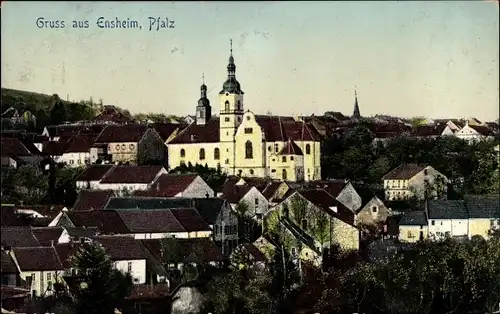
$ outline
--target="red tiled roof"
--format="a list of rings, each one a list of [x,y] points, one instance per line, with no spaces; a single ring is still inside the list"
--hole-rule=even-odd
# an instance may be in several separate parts
[[[131,142],[136,143],[140,141],[144,134],[148,129],[148,125],[140,124],[127,124],[125,125],[109,125],[105,127],[103,131],[99,135],[95,141],[95,143],[114,143]]]
[[[475,126],[469,125],[469,127],[470,127],[478,132],[480,135],[485,136],[493,136],[494,134],[494,133],[489,127],[485,126]]]
[[[257,115],[255,117],[257,122],[261,127],[265,135],[265,138],[267,142],[294,140],[292,141],[320,141],[320,135],[312,125],[308,123],[300,121],[295,121],[294,117],[267,116]]]
[[[200,252],[202,255],[197,257],[207,262],[224,260],[221,250],[213,241],[208,238],[169,238],[165,241],[173,241],[180,250],[175,255],[176,259],[171,262],[187,262],[192,257],[192,253]],[[162,253],[162,243],[163,239],[146,239],[141,241],[152,256],[159,260],[163,260]]]
[[[187,232],[206,231],[210,231],[211,229],[207,223],[195,208],[176,208],[171,210],[175,217],[184,228]]]
[[[94,238],[95,240],[103,246],[109,255],[111,259],[115,261],[124,260],[132,260],[147,259],[147,251],[143,247],[141,241],[137,240],[130,236],[99,236]]]
[[[297,145],[294,141],[288,140],[288,141],[283,148],[279,153],[279,155],[303,155],[303,153],[301,149]]]
[[[63,270],[63,267],[54,248],[55,247],[24,247],[22,248],[14,248],[13,251],[21,271],[50,271]]]
[[[248,177],[247,177],[242,177],[246,184],[252,186],[256,187],[259,191],[263,191],[269,183],[273,182],[273,180],[269,178]],[[240,178],[235,176],[236,180],[234,182],[235,185],[238,182]],[[226,180],[226,182],[231,182],[227,180]]]
[[[80,246],[79,244],[75,243],[64,243],[62,244],[56,244],[54,247],[59,259],[61,263],[64,268],[70,268],[71,264],[71,257],[76,253]]]
[[[222,192],[223,196],[228,202],[232,204],[236,204],[240,202],[240,201],[252,188],[252,186],[246,184],[244,185],[228,185],[224,184]]]
[[[262,192],[263,196],[267,198],[265,199],[271,200],[277,191],[280,186],[282,182],[270,182]]]
[[[304,186],[306,188],[319,189],[323,189],[329,193],[331,195],[336,198],[340,194],[347,184],[347,182],[343,180],[337,180],[333,181],[310,181],[305,183]]]
[[[166,197],[174,197],[178,194],[186,190],[198,175],[196,174],[163,174],[157,178],[157,179],[152,185],[150,189],[146,191],[138,191],[134,192],[135,196]]]
[[[162,166],[116,166],[104,176],[100,182],[102,184],[134,183],[152,183],[158,174],[163,168]]]
[[[187,232],[183,225],[179,222],[170,209],[160,209],[158,210],[122,210],[116,211],[131,233],[153,233],[176,232]],[[107,212],[108,210],[102,211]]]
[[[84,170],[78,177],[76,181],[98,181],[102,179],[106,173],[111,170],[114,166],[115,165],[88,165]]]
[[[11,257],[6,251],[2,250],[1,253],[1,273],[17,273],[18,271],[17,267]]]
[[[158,133],[164,142],[165,141],[178,129],[182,130],[188,126],[185,124],[164,123],[155,123],[151,125],[153,126],[153,127]]]
[[[18,138],[6,137],[1,136],[1,156],[15,157],[26,156],[32,156],[32,154]]]
[[[62,234],[63,232],[63,228],[58,226],[54,227],[38,227],[32,228],[32,231],[41,246],[51,246],[51,244],[56,243],[59,238]]]
[[[445,124],[438,124],[436,125],[424,125],[418,126],[413,130],[412,134],[415,136],[423,137],[432,136],[439,136],[442,134],[445,129],[447,125]]]
[[[426,167],[415,164],[403,164],[399,166],[392,170],[384,176],[383,175],[382,180],[406,180],[411,178],[418,173],[422,171]]]
[[[40,245],[38,241],[32,231],[31,226],[23,226],[19,227],[1,227],[1,244],[5,246],[18,247],[36,247]]]
[[[70,211],[66,213],[69,218],[73,224],[77,227],[97,227],[101,231],[106,234],[125,234],[130,233],[130,230],[117,212],[113,210],[95,210],[91,211]]]
[[[335,199],[334,197],[324,190],[320,189],[313,189],[309,190],[302,190],[297,192],[310,202],[321,208],[326,212],[331,215],[336,217],[345,222],[352,225],[354,222],[354,213],[347,208]],[[336,213],[329,207],[337,207],[337,211]]]
[[[198,143],[215,143],[219,142],[220,138],[220,131],[219,118],[212,118],[204,125],[200,125],[193,123],[188,126],[181,131],[170,143],[171,144]]]
[[[115,193],[111,190],[81,190],[76,201],[71,210],[103,210],[110,198]]]
[[[45,154],[52,156],[62,156],[67,150],[70,144],[70,142],[62,141],[50,141],[43,144],[42,152]]]
[[[93,135],[79,135],[77,136],[73,136],[71,140],[70,140],[67,148],[65,152],[68,153],[74,153],[89,152],[92,145],[93,145],[94,137]]]

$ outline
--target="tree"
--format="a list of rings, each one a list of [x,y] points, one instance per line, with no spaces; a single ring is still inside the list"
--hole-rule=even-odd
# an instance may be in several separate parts
[[[67,121],[67,111],[65,106],[62,101],[57,94],[54,94],[53,97],[52,104],[52,108],[50,112],[50,120],[51,124],[55,125],[59,125],[62,124]]]
[[[180,255],[180,251],[181,249],[178,242],[175,238],[167,237],[165,237],[161,239],[161,247],[162,261],[165,266],[166,264],[167,271],[170,270],[170,265],[172,264],[177,265],[181,260]]]
[[[330,233],[330,218],[327,213],[320,209],[318,209],[311,211],[312,220],[311,225],[312,232],[315,238],[315,239],[321,244],[322,248],[327,241],[329,237]]]
[[[71,266],[75,269],[79,279],[80,284],[72,288],[72,293],[75,299],[75,305],[78,313],[87,314],[98,313],[103,314],[110,313],[114,313],[115,308],[119,308],[123,306],[123,302],[125,298],[131,291],[133,283],[130,275],[121,272],[113,268],[113,263],[102,247],[97,243],[83,245],[75,254],[71,259]]]
[[[37,165],[27,164],[19,167],[12,177],[13,183],[13,191],[10,192],[14,200],[27,204],[41,204],[43,199],[46,197],[49,186],[48,178]]]
[[[308,214],[308,201],[306,200],[298,194],[296,194],[294,198],[291,201],[290,208],[291,206],[291,212],[296,223],[303,228],[307,228],[307,226],[303,226],[303,222],[305,221]]]

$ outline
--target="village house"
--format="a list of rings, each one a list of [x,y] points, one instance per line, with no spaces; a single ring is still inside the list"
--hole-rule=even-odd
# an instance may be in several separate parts
[[[226,259],[223,255],[220,248],[212,241],[208,238],[168,238],[164,239],[145,239],[140,241],[151,255],[168,269],[176,268],[180,270],[187,264],[206,264],[214,266],[219,266],[221,262],[225,261]],[[165,252],[167,248],[171,251]]]
[[[77,199],[71,210],[75,211],[84,210],[100,210],[104,209],[110,198],[115,195],[114,191],[110,190],[90,190],[84,189],[79,192]]]
[[[5,119],[11,123],[12,125],[33,123],[32,124],[36,125],[36,118],[34,114],[29,110],[23,109],[18,110],[13,107],[9,107],[5,112],[3,112],[1,116],[2,120]]]
[[[399,222],[399,237],[400,241],[409,242],[415,242],[427,239],[429,234],[429,228],[428,223],[427,216],[425,211],[411,211],[404,214],[401,218]]]
[[[358,211],[355,217],[355,225],[359,227],[362,226],[371,226],[376,227],[386,222],[387,218],[393,214],[390,208],[386,207],[383,201],[375,194],[367,203],[363,205],[361,209]]]
[[[123,236],[100,236],[93,238],[97,243],[101,244],[108,254],[113,262],[114,268],[123,272],[131,275],[134,284],[142,284],[146,283],[147,277],[147,260],[148,254],[140,241],[136,241],[133,237]]]
[[[175,197],[171,198],[157,197],[118,197],[110,199],[105,208],[110,210],[121,209],[141,209],[145,210],[156,209],[189,208],[195,208],[201,216],[213,231],[213,241],[222,247],[223,254],[228,254],[235,248],[238,243],[238,218],[227,201],[222,198],[187,198]]]
[[[55,162],[64,164],[70,167],[81,167],[90,164],[90,147],[92,146],[94,138],[92,135],[78,135],[76,136],[72,136],[66,141],[58,140],[60,141],[51,141],[44,143],[42,150],[44,154],[50,156]]]
[[[147,163],[156,162],[163,164],[164,160],[164,142],[158,133],[154,128],[147,125],[139,124],[127,124],[123,125],[107,125],[97,137],[91,150],[91,162],[94,163],[98,160],[104,158],[103,155],[111,155],[111,161],[116,164],[120,163],[124,164],[139,165]]]
[[[362,204],[362,200],[352,183],[346,180],[330,180],[328,181],[317,181],[307,182],[301,185],[303,189],[323,189],[332,196],[338,201],[346,207],[350,209],[354,214],[361,208]]]
[[[42,159],[40,152],[33,146],[30,150],[19,138],[11,137],[7,137],[1,136],[1,167],[16,168],[24,164],[39,165]]]
[[[446,197],[448,180],[446,177],[431,166],[422,166],[414,164],[402,164],[389,172],[382,178],[384,187],[386,200],[400,200],[409,199],[415,196],[417,199],[436,198],[442,198]]]
[[[455,136],[471,144],[477,142],[484,140],[490,140],[494,139],[494,134],[492,130],[488,126],[477,123],[470,124],[470,120],[467,120],[464,126],[459,130],[455,132]]]
[[[92,124],[103,125],[115,124],[118,125],[133,123],[133,119],[126,116],[115,107],[110,105],[105,105],[100,113],[95,117],[91,121]]]
[[[320,244],[320,253],[324,247],[330,247],[335,244],[340,246],[343,250],[359,249],[360,234],[359,229],[354,226],[354,213],[325,191],[320,189],[313,190],[303,190],[295,192],[271,210],[266,216],[264,227],[264,232],[269,229],[272,230],[276,224],[276,220],[280,217],[285,217],[287,221],[285,223],[304,233]]]
[[[269,204],[269,206],[274,206],[283,200],[287,194],[287,193],[291,192],[291,188],[290,187],[286,182],[282,181],[272,181],[274,182],[269,182],[261,192],[264,197],[268,200]]]
[[[1,258],[1,285],[18,286],[20,283],[19,271],[15,263],[9,253],[4,250],[0,250]]]
[[[82,173],[76,178],[76,188],[79,190],[88,189],[92,190],[99,189],[99,183],[104,176],[115,166],[113,165],[89,165],[84,168]]]
[[[468,214],[465,202],[462,200],[430,200],[426,202],[426,209],[428,220],[429,237],[435,239],[443,238],[448,236],[453,237],[466,237],[469,235]]]
[[[181,174],[172,173],[168,174],[163,174],[158,177],[148,190],[139,190],[133,193],[134,196],[165,197],[183,197],[192,198],[211,197],[215,196],[215,193],[211,187],[197,174]]]
[[[114,166],[108,171],[106,171],[94,188],[101,190],[113,190],[116,194],[120,195],[133,193],[134,191],[141,190],[148,190],[161,174],[165,174],[168,172],[161,166]],[[93,188],[90,179],[87,184],[87,188]],[[77,182],[81,182],[82,176],[84,177],[85,172],[78,178]]]
[[[9,252],[19,270],[20,277],[24,281],[31,282],[31,290],[35,296],[48,296],[54,294],[54,283],[59,282],[64,269],[53,246],[49,246],[47,247],[22,247],[12,248]]]
[[[269,211],[269,203],[266,197],[254,186],[247,184],[243,181],[238,181],[234,178],[230,178],[223,184],[221,196],[225,198],[230,203],[233,210],[238,211],[242,214],[252,219],[259,221],[261,221],[262,217]]]
[[[88,126],[79,124],[65,124],[61,125],[46,126],[41,135],[47,137],[51,141],[66,141],[74,136],[81,135],[85,135],[96,136],[103,130],[104,126],[96,125],[92,125]]]
[[[488,196],[484,195],[466,195],[466,203],[468,214],[468,220],[469,224],[468,233],[469,239],[473,236],[481,236],[486,239],[489,239],[489,230],[496,230],[500,229],[500,197],[497,195]]]
[[[244,109],[244,93],[235,75],[236,67],[233,56],[231,52],[227,69],[229,74],[219,94],[220,112],[220,117],[212,117],[212,110],[207,95],[207,85],[201,84],[201,96],[196,107],[196,120],[183,130],[168,144],[168,151],[169,167],[174,168],[183,164],[199,164],[206,165],[212,168],[220,168],[225,174],[252,177],[271,177],[285,181],[295,179],[316,180],[320,179],[320,136],[312,126],[299,118],[274,116],[260,116]],[[283,150],[286,145],[293,148]]]

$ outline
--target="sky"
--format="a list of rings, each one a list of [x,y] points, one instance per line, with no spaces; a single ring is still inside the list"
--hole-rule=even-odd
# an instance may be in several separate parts
[[[236,76],[245,93],[244,108],[260,114],[299,115],[337,111],[352,115],[356,88],[362,116],[387,114],[405,117],[422,116],[437,118],[473,117],[493,122],[499,115],[499,5],[493,1],[365,2],[282,2],[15,2],[3,1],[1,5],[1,87],[51,94],[77,101],[91,98],[127,109],[133,113],[150,112],[179,115],[194,114],[204,74],[213,113],[220,110],[218,95],[227,76],[227,67],[231,38],[236,66]],[[109,20],[137,20],[143,29],[102,29],[97,26],[99,16]],[[173,20],[175,28],[149,29],[150,17]],[[38,17],[50,21],[65,21],[65,29],[37,27]],[[89,21],[89,28],[72,28],[73,21]]]

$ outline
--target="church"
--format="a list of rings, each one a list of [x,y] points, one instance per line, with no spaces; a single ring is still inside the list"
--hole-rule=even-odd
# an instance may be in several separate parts
[[[299,118],[285,116],[263,115],[256,115],[250,110],[245,111],[244,98],[244,93],[236,77],[236,67],[231,46],[227,70],[227,77],[219,94],[220,113],[218,117],[213,117],[210,102],[207,96],[207,87],[203,82],[201,86],[201,96],[196,107],[196,120],[180,132],[168,144],[168,161],[170,169],[185,164],[200,164],[215,168],[220,168],[223,173],[236,176],[268,178],[287,181],[321,180],[320,153],[320,135],[314,127]]]

